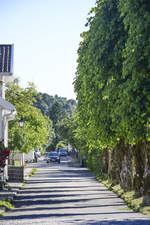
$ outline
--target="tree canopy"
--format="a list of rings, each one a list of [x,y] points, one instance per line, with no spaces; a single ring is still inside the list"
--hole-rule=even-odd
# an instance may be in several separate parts
[[[149,126],[149,109],[150,105],[149,96],[150,58],[149,60],[150,44],[149,30],[150,26],[149,2],[138,0],[97,0],[96,5],[91,11],[87,21],[88,31],[82,33],[82,39],[78,51],[78,63],[76,77],[74,83],[75,90],[77,94],[78,106],[78,112],[81,128],[85,130],[89,138],[91,147],[99,146],[105,149],[107,146],[114,147],[122,136],[129,144],[134,144],[141,140],[147,141],[150,137]],[[92,141],[94,136],[95,141]]]
[[[17,111],[17,116],[16,120],[12,121],[9,122],[9,140],[8,138],[10,148],[13,150],[24,152],[28,152],[32,150],[37,147],[38,147],[42,149],[44,145],[46,145],[48,141],[49,136],[50,136],[52,124],[48,117],[42,115],[41,111],[33,106],[33,104],[36,100],[35,99],[36,94],[37,96],[37,91],[32,83],[29,83],[28,87],[24,89],[19,86],[19,82],[17,79],[13,82],[8,84],[7,87],[6,96],[7,100],[11,102],[15,107]],[[25,123],[23,128],[20,128],[18,122],[22,115],[24,119]]]
[[[72,99],[67,100],[66,98],[57,96],[58,95],[52,96],[45,93],[38,93],[38,95],[36,97],[36,101],[34,104],[34,106],[40,109],[43,115],[45,115],[49,117],[49,118],[52,122],[53,132],[50,134],[52,134],[50,137],[48,146],[47,151],[54,150],[59,142],[64,140],[65,126],[66,125],[62,126],[66,120],[72,116],[75,110],[76,106],[76,101]]]

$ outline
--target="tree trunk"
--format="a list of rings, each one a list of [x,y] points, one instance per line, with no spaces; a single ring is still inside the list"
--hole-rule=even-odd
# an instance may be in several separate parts
[[[108,173],[108,169],[109,157],[109,151],[107,148],[105,149],[101,152],[100,158],[101,160],[101,166],[102,174],[107,174]]]
[[[109,151],[109,159],[108,170],[108,174],[109,180],[112,184],[113,185],[117,185],[119,182],[119,167],[118,162],[117,151],[118,151],[117,147],[112,150],[114,151]]]
[[[133,155],[132,150],[130,145],[124,143],[124,139],[122,138],[121,138],[119,143],[118,144],[109,155],[110,159],[109,160],[109,178],[113,185],[120,184],[120,185],[124,191],[127,191],[132,190],[133,186],[133,180],[132,165],[132,161]]]
[[[135,193],[135,197],[137,197],[137,198],[142,196],[143,194],[144,187],[143,180],[145,159],[144,148],[145,147],[143,143],[138,143],[137,145],[133,147],[133,151],[134,157],[135,168],[133,180],[133,185]]]
[[[144,168],[143,181],[143,203],[141,204],[146,205],[150,205],[150,143],[146,144],[144,149],[145,157],[145,164]]]
[[[130,145],[124,143],[123,139],[121,143],[120,142],[120,147],[119,151],[121,152],[121,157],[119,159],[120,163],[121,161],[120,178],[120,185],[124,191],[131,191],[133,187],[133,181],[132,164],[133,155],[132,153],[132,149]]]

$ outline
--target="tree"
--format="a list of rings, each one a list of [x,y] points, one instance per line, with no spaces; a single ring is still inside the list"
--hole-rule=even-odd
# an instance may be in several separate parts
[[[35,147],[39,147],[42,148],[44,144],[45,145],[47,144],[48,138],[50,134],[52,125],[48,117],[42,115],[42,114],[39,109],[38,109],[33,106],[33,102],[35,101],[35,96],[37,95],[37,91],[32,83],[29,83],[28,87],[24,89],[19,86],[19,82],[17,79],[13,82],[8,84],[7,86],[6,97],[8,101],[15,105],[17,112],[17,116],[16,121],[11,121],[9,124],[9,140],[8,138],[9,143],[8,143],[11,149],[23,152],[28,152],[35,148]],[[19,127],[18,121],[21,117],[22,114],[25,121],[24,125],[23,129]]]
[[[149,156],[149,148],[147,143],[150,139],[150,99],[149,95],[150,77],[150,60],[149,56],[150,48],[150,37],[149,33],[150,25],[150,5],[148,0],[96,0],[96,7],[91,10],[92,15],[88,19],[89,30],[81,35],[83,39],[78,50],[78,61],[77,72],[74,84],[78,102],[78,112],[79,128],[77,132],[84,131],[88,138],[86,145],[91,152],[96,152],[94,148],[112,149],[116,146],[123,146],[118,150],[120,154],[125,154],[121,156],[122,160],[126,161],[126,155],[131,156],[124,151],[131,151],[131,144],[136,153],[133,160],[135,167],[136,175],[133,174],[136,189],[141,189],[143,184],[145,198],[150,203],[149,189],[148,191],[150,161]],[[94,135],[98,140],[93,141]],[[130,169],[126,164],[126,170]],[[144,157],[139,162],[142,155]],[[120,164],[117,168],[121,168]]]
[[[61,139],[60,131],[58,127],[61,122],[61,120],[65,120],[63,119],[67,118],[72,115],[76,107],[76,101],[72,99],[67,100],[66,98],[57,96],[58,95],[52,96],[45,93],[37,93],[39,94],[35,97],[36,99],[36,103],[35,101],[34,106],[40,109],[43,115],[47,115],[53,123],[53,130],[50,140],[49,138],[49,143],[47,149],[47,151],[55,150],[57,143],[62,140]]]
[[[50,118],[53,122],[53,126],[56,127],[57,122],[61,120],[61,119],[65,117],[65,113],[62,109],[61,104],[57,101],[55,101],[49,111],[49,116]]]
[[[66,98],[57,96],[58,95],[52,96],[45,93],[38,93],[36,97],[35,96],[36,100],[36,103],[35,101],[34,105],[41,110],[42,114],[47,115],[50,113],[48,112],[52,110],[51,109],[54,103],[58,102],[62,110],[66,113],[70,115],[72,115],[72,114],[74,111],[76,107],[76,101],[72,99],[67,100]]]
[[[141,0],[135,0],[131,1],[127,0],[119,0],[119,8],[121,16],[123,19],[125,29],[128,36],[126,42],[125,47],[122,52],[123,59],[122,76],[125,80],[121,88],[119,97],[117,110],[121,117],[120,129],[124,132],[124,136],[125,136],[129,143],[134,144],[141,141],[148,141],[150,138],[149,126],[150,110],[149,112],[150,104],[149,92],[150,78],[150,61],[149,57],[150,47],[149,37],[150,21],[150,13],[149,15],[150,8],[149,1]]]
[[[96,2],[96,7],[91,10],[92,16],[88,20],[89,31],[82,33],[83,40],[80,44],[78,52],[78,60],[77,73],[74,84],[77,94],[79,117],[82,122],[90,130],[89,134],[94,133],[99,139],[99,145],[104,148],[108,145],[113,147],[116,143],[117,140],[120,135],[119,131],[114,129],[119,123],[120,117],[113,116],[116,107],[120,86],[123,81],[122,76],[122,51],[124,48],[127,35],[124,30],[123,20],[120,16],[118,8],[118,1],[114,0],[106,0],[102,1],[100,0]],[[92,136],[91,141],[93,138],[93,134]]]

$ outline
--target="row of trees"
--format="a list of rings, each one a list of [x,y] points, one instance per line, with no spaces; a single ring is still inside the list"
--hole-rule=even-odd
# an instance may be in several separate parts
[[[73,117],[66,121],[64,136],[73,146],[81,151],[83,155],[85,154],[88,160],[88,166],[98,172],[107,172],[112,180],[114,184],[120,183],[124,190],[129,190],[133,189],[138,192],[137,196],[145,195],[146,203],[150,203],[149,189],[150,185],[150,152],[149,148],[150,132],[150,59],[149,55],[150,51],[150,37],[149,33],[150,25],[150,5],[148,0],[97,0],[94,8],[92,8],[86,25],[89,29],[81,34],[82,39],[78,51],[78,65],[74,85],[77,96],[78,105],[77,110]]]
[[[94,133],[103,148],[107,146],[113,147],[117,144],[120,137],[124,137],[128,143],[135,144],[140,141],[149,141],[150,137],[149,121],[150,113],[149,109],[150,105],[149,91],[150,83],[150,61],[149,54],[150,50],[149,35],[150,22],[149,5],[149,1],[135,0],[97,0],[96,7],[91,10],[92,15],[88,19],[89,30],[82,34],[83,40],[80,44],[78,52],[78,62],[77,73],[75,81],[75,90],[77,94],[79,118],[81,122],[87,131],[89,136]]]

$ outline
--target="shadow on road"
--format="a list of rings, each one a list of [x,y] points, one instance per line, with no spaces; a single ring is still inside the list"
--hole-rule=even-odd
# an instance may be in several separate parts
[[[28,219],[29,220],[45,218],[50,219],[54,217],[60,218],[58,217],[64,218],[65,216],[65,219],[68,218],[72,217],[81,216],[83,219],[74,219],[74,221],[69,223],[69,220],[66,220],[66,224],[74,224],[91,225],[150,225],[149,221],[144,220],[140,219],[130,220],[131,219],[119,220],[116,219],[112,220],[102,220],[98,222],[97,220],[91,220],[84,222],[84,217],[88,214],[81,213],[69,214],[58,214],[60,213],[55,214],[51,214],[47,213],[49,214],[42,214],[38,215],[36,214],[20,216],[13,216],[7,217],[7,220],[17,220],[19,221]],[[113,214],[117,214],[117,212],[113,213],[107,212],[109,213],[89,213],[89,215],[94,215],[96,219],[96,216],[102,214],[108,216]],[[119,211],[118,214],[120,214]]]
[[[37,166],[39,168],[34,176],[30,177],[25,185],[19,192],[15,199],[15,209],[4,217],[0,219],[0,224],[4,225],[7,220],[7,224],[36,224],[36,222],[43,225],[45,220],[47,224],[54,224],[49,221],[57,220],[59,224],[59,222],[63,221],[65,225],[69,224],[76,225],[126,225],[150,225],[150,220],[146,220],[147,218],[127,209],[126,204],[113,193],[107,190],[103,185],[96,181],[95,177],[85,168],[82,169],[78,167],[68,167],[66,163],[62,163],[62,165],[56,164],[52,164],[48,165],[44,162],[43,162]],[[4,223],[1,223],[2,219]]]

